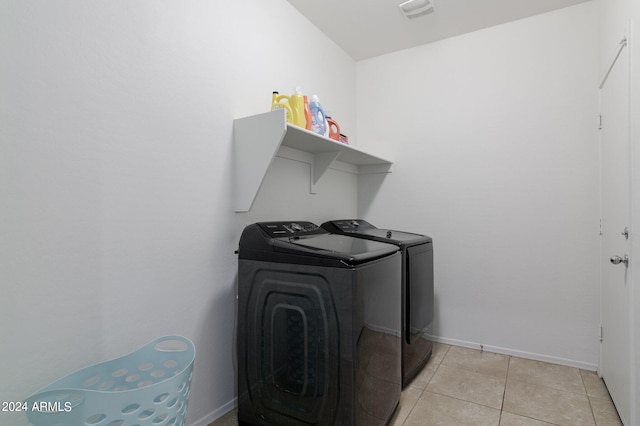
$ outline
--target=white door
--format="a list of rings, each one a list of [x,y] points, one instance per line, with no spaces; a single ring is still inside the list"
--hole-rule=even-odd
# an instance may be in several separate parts
[[[600,133],[601,153],[602,223],[601,255],[602,279],[602,323],[603,329],[601,353],[601,373],[618,411],[625,425],[630,425],[630,286],[630,272],[625,257],[629,252],[630,243],[623,233],[630,223],[630,183],[629,160],[630,156],[629,135],[629,66],[628,49],[621,43],[620,52],[602,86],[600,93],[602,124]]]

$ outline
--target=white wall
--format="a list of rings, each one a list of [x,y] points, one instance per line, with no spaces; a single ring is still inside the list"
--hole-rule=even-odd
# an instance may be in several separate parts
[[[357,63],[357,100],[358,134],[365,147],[395,159],[394,172],[378,187],[362,184],[359,195],[359,213],[378,226],[414,231],[433,236],[435,253],[436,317],[432,333],[438,340],[532,357],[596,370],[598,358],[599,290],[598,246],[597,103],[597,32],[595,6],[591,2]]]
[[[0,17],[0,221],[0,401],[16,401],[73,370],[131,352],[158,335],[177,333],[191,338],[198,348],[189,409],[189,424],[205,425],[232,407],[235,396],[233,342],[237,242],[245,222],[269,219],[307,219],[320,222],[336,214],[356,215],[356,178],[351,174],[330,169],[316,196],[309,195],[309,164],[276,158],[251,213],[235,214],[232,203],[231,164],[233,119],[269,110],[272,90],[291,93],[298,84],[308,93],[318,93],[350,136],[355,139],[355,63],[284,0],[198,1],[36,1],[4,0]],[[26,425],[24,416],[0,413],[0,425]]]

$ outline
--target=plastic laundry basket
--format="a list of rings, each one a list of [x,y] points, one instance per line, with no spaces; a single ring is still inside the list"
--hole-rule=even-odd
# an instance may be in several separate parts
[[[182,336],[165,336],[152,341],[138,350],[126,356],[91,366],[75,372],[47,386],[26,400],[28,422],[34,426],[183,426],[185,422],[195,351],[193,343]]]

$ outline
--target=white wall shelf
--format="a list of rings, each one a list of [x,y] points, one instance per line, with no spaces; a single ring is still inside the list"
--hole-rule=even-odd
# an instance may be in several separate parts
[[[319,135],[286,122],[285,110],[282,109],[234,120],[234,142],[235,206],[236,212],[245,212],[250,210],[269,167],[282,145],[311,154],[313,158],[311,165],[311,193],[315,192],[314,187],[329,167],[337,160],[355,166],[358,174],[383,173],[390,173],[392,162],[370,154],[350,146]]]

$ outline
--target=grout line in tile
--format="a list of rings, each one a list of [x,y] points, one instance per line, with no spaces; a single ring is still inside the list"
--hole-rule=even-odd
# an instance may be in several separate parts
[[[437,373],[440,368],[442,364],[440,361],[435,367],[433,373],[426,382],[425,386],[423,390],[424,391],[426,391],[427,388]]]
[[[507,383],[509,374],[509,370],[511,362],[512,357],[510,356],[509,355],[507,366],[507,371],[505,379],[505,385],[503,391],[502,402],[500,410],[501,410],[501,414],[500,418],[502,417],[502,413],[504,408],[504,404],[506,393]]]
[[[438,363],[438,367],[442,363],[450,350],[452,346],[453,345],[447,345],[447,347],[442,357]]]
[[[563,426],[561,425],[556,423],[552,423],[548,421],[539,419],[537,418],[522,414],[518,414],[509,412],[507,411],[502,411],[514,415],[533,420],[537,422],[554,426]]]
[[[407,414],[403,422],[402,421],[402,425],[405,425],[410,416],[418,402],[422,397],[425,391],[424,389],[421,389],[421,393],[420,394]],[[417,388],[415,389],[420,389],[418,388]]]
[[[478,371],[472,368],[465,368],[465,366],[455,366],[444,364],[443,366],[446,368],[458,370],[472,373],[483,376],[489,378],[500,380],[507,380],[507,377],[500,377],[480,371]]]
[[[595,400],[603,401],[607,401],[611,403],[613,405],[614,411],[617,417],[618,421],[620,425],[624,425],[623,424],[618,411],[617,408],[613,402],[611,395],[608,392],[609,398],[600,398],[592,396],[587,396],[589,401],[590,406],[592,409],[592,414],[594,415],[594,419],[596,426],[598,426],[598,423],[596,419],[595,421],[595,413],[591,404],[592,399]]]
[[[423,393],[423,395],[428,392],[429,393],[435,395],[437,395],[449,398],[466,403],[475,405],[481,407],[489,408],[493,410],[495,410],[502,411],[502,410],[486,405],[470,401],[450,395],[446,394],[442,394],[437,392],[429,391],[425,389]]]
[[[402,425],[406,425],[407,421],[410,417],[413,411],[420,400],[424,395],[429,384],[435,375],[451,347],[451,345],[449,345],[444,353],[442,357],[438,362],[434,362],[434,371],[430,378],[426,381],[425,386],[421,391],[420,396],[416,400],[416,401],[411,408],[403,422]]]
[[[571,393],[576,395],[587,396],[588,395],[582,374],[580,373],[580,369],[575,367],[564,366],[559,364],[555,364],[544,361],[538,361],[526,358],[518,357],[513,357],[519,359],[553,365],[577,370],[583,385],[583,389],[584,393],[577,392],[563,388],[559,388],[551,386],[547,386],[539,383],[533,383],[533,382],[521,379],[509,379],[509,371],[508,369],[507,378],[508,380],[512,380],[543,388],[550,389]]]
[[[504,377],[488,373],[484,371],[480,371],[472,366],[468,366],[467,364],[460,364],[452,365],[445,362],[445,358],[443,357],[441,364],[445,365],[446,367],[459,369],[460,370],[468,371],[489,377],[501,379],[502,378],[506,379],[508,375],[508,367],[506,373]],[[474,350],[482,353],[502,356],[503,357],[507,357],[509,364],[512,357],[511,355],[503,354],[496,352],[490,352],[490,351],[471,348],[465,347],[460,348]],[[449,349],[457,346],[454,345],[450,345]]]
[[[539,388],[551,390],[560,392],[564,393],[568,393],[574,395],[585,397],[590,397],[586,394],[584,394],[576,392],[570,390],[554,388],[555,387],[546,386],[536,383],[532,383],[527,381],[515,379],[507,379],[509,382],[509,380],[514,382],[525,383],[525,384]]]
[[[597,422],[591,401],[591,399],[589,396],[584,378],[584,377],[581,371],[579,370],[580,377],[586,394],[589,405],[589,406],[594,423],[594,425],[597,425]]]
[[[490,408],[496,410],[502,411],[502,406],[504,403],[504,390],[503,393],[501,408],[497,408],[492,406],[480,403],[467,400],[460,397],[453,396],[449,394],[437,392],[432,390],[428,390],[425,388],[424,392],[428,392],[434,394],[451,398],[461,401],[466,402],[480,406]],[[506,379],[505,381],[505,389],[506,387]]]
[[[590,399],[588,395],[587,397],[591,414],[595,425],[597,426],[597,422],[594,411],[593,406],[591,402],[591,397]]]

